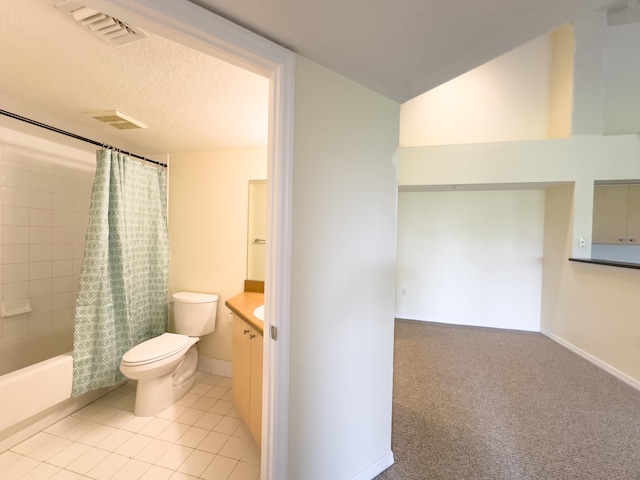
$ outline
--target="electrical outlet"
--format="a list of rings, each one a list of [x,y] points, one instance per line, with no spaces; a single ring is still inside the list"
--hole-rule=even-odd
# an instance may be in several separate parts
[[[407,294],[407,288],[404,288],[404,286],[401,290],[401,294],[404,298]]]
[[[580,237],[579,243],[579,247],[585,247],[586,243],[586,241],[584,237]]]

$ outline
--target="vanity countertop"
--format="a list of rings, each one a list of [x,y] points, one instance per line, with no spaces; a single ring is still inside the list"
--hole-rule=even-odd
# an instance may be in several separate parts
[[[225,304],[232,312],[245,321],[263,336],[264,322],[255,317],[254,310],[258,307],[264,304],[264,293],[252,292],[243,292],[225,301]]]

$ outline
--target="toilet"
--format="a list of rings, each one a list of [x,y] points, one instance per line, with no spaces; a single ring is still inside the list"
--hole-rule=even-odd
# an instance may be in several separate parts
[[[156,415],[175,403],[189,391],[195,382],[195,376],[198,360],[196,344],[200,337],[213,332],[215,328],[218,295],[213,294],[186,292],[180,292],[172,295],[174,310],[175,333],[164,333],[135,346],[125,353],[120,364],[120,370],[128,378],[137,381],[134,415],[143,417]]]

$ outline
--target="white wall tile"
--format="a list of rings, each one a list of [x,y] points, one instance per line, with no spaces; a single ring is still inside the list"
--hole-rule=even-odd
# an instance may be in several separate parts
[[[32,190],[47,192],[53,192],[55,180],[50,176],[52,175],[42,172],[31,172],[30,179],[29,188]]]
[[[77,243],[73,244],[73,259],[78,259],[82,260],[84,256],[85,245],[84,241],[83,243]]]
[[[54,260],[52,263],[52,275],[54,278],[57,277],[68,276],[72,274],[73,266],[73,260]]]
[[[73,197],[73,211],[76,212],[89,212],[90,206],[90,199],[86,197],[74,196]]]
[[[53,244],[63,244],[67,243],[69,244],[73,243],[73,228],[61,227],[53,227]]]
[[[51,312],[51,316],[52,328],[56,329],[67,328],[73,327],[74,323],[74,313],[72,308],[68,309],[58,310]]]
[[[29,244],[29,227],[23,226],[3,226],[3,244],[7,245],[20,244]]]
[[[53,195],[53,208],[57,211],[72,211],[73,203],[73,196],[66,194],[59,194],[57,193]]]
[[[53,213],[53,226],[58,227],[74,227],[74,217],[73,212],[67,211],[61,211],[55,210]]]
[[[51,329],[73,328],[75,302],[79,281],[79,273],[83,252],[94,173],[87,169],[85,164],[80,168],[70,163],[63,165],[51,161],[45,153],[36,157],[27,153],[17,153],[2,148],[3,141],[0,137],[0,299],[11,300],[29,297],[31,301],[33,311],[29,314],[21,315],[0,320],[0,342],[20,340],[35,334],[41,334]],[[65,146],[50,151],[52,156],[65,156]]]
[[[31,299],[32,315],[38,315],[51,312],[52,308],[52,296],[48,295],[50,296],[35,297]]]
[[[29,243],[33,245],[38,244],[51,244],[53,240],[53,227],[30,227],[29,232]]]
[[[29,190],[25,189],[5,186],[3,188],[3,205],[13,206],[28,207],[30,206],[29,195]]]
[[[74,258],[74,244],[57,244],[53,246],[53,260],[70,260]]]
[[[33,262],[52,261],[52,246],[49,244],[43,244],[39,245],[29,245],[30,257],[30,261]]]
[[[46,226],[50,227],[53,226],[53,211],[44,209],[30,209],[29,214],[29,225],[34,226]]]
[[[37,297],[49,295],[53,294],[53,286],[54,282],[50,279],[42,279],[38,280],[31,280],[29,283],[29,297]]]
[[[61,177],[60,176],[55,178],[55,192],[62,194],[64,193],[73,192],[76,187],[75,184],[74,179],[71,178]]]
[[[3,225],[8,226],[29,226],[29,209],[25,207],[6,206],[6,204],[3,208]]]
[[[31,280],[43,279],[52,277],[52,262],[48,262],[33,262],[29,264],[29,271],[28,273]]]
[[[86,229],[89,223],[89,212],[73,212],[73,225],[74,227]]]
[[[3,282],[6,283],[24,282],[29,280],[29,263],[20,263],[18,264],[6,264],[2,266],[3,274]]]
[[[57,294],[51,296],[51,307],[52,311],[62,310],[69,309],[73,306],[72,301],[74,296],[69,292],[66,292]]]
[[[4,166],[4,185],[12,187],[22,188],[27,189],[29,188],[29,178],[30,176],[28,170],[21,168],[14,167],[10,166]]]
[[[27,337],[29,333],[28,315],[19,315],[14,317],[10,317],[10,320],[3,321],[3,341],[13,341],[22,339]]]
[[[51,313],[43,313],[43,314],[30,315],[28,322],[29,334],[36,334],[45,332],[51,330],[52,326]]]
[[[78,244],[84,244],[86,241],[86,228],[75,228],[74,226],[73,233],[73,242],[71,243]]]
[[[13,283],[5,283],[3,286],[3,292],[2,301],[8,301],[29,298],[29,282],[15,282]]]
[[[29,205],[31,208],[46,209],[52,210],[55,206],[53,200],[53,194],[49,192],[33,191],[29,191]]]
[[[73,266],[72,273],[79,276],[81,272],[82,266],[82,259],[74,259],[73,262]]]
[[[14,263],[25,263],[29,262],[29,245],[4,245],[2,249],[3,251],[3,263],[7,264]]]
[[[57,277],[52,283],[51,289],[51,293],[55,294],[65,292],[73,292],[73,276],[63,276],[61,277]]]

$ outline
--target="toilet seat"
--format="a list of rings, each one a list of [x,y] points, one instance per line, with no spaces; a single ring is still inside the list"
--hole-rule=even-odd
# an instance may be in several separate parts
[[[125,353],[122,359],[122,364],[129,366],[139,366],[153,363],[171,356],[182,351],[191,343],[190,338],[186,335],[169,333],[165,333],[157,337],[152,338],[134,347]]]

